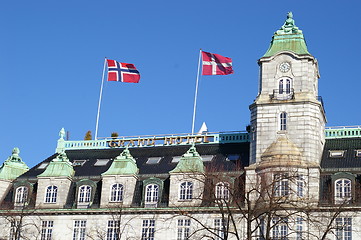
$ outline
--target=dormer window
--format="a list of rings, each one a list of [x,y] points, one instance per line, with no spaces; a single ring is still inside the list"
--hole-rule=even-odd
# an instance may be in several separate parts
[[[356,150],[356,157],[361,157],[361,150]]]
[[[345,151],[343,150],[330,150],[329,153],[329,157],[332,158],[343,158],[344,156]]]
[[[48,203],[56,203],[57,201],[57,195],[58,187],[54,185],[53,185],[46,187],[45,201],[43,202]]]
[[[182,182],[180,185],[179,199],[182,200],[191,200],[193,197],[193,183],[188,181],[186,182]]]
[[[215,196],[217,200],[221,200],[228,201],[230,197],[229,188],[229,183],[225,182],[220,182],[216,184],[215,191]]]
[[[335,181],[335,202],[339,203],[343,203],[347,201],[351,200],[352,194],[352,187],[351,180],[349,179],[343,178]]]
[[[282,112],[281,114],[280,112],[279,122],[280,120],[280,128],[279,126],[280,131],[286,131],[287,129],[287,114],[286,112]]]
[[[28,188],[24,186],[19,186],[21,187],[16,188],[15,201],[16,204],[25,204],[27,202],[28,196]]]
[[[156,207],[158,202],[159,194],[159,186],[156,184],[150,184],[146,186],[145,193],[145,206],[148,207]]]
[[[123,190],[124,188],[122,184],[116,183],[118,184],[113,184],[111,187],[111,191],[110,202],[122,202],[123,200]]]
[[[91,199],[91,186],[87,185],[83,185],[79,187],[78,202],[79,203],[89,203]]]

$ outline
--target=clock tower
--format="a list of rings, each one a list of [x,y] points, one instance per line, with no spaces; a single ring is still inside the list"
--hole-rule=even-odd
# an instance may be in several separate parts
[[[323,104],[321,99],[318,95],[318,85],[319,73],[317,60],[308,52],[307,46],[302,31],[295,24],[292,13],[288,13],[286,21],[281,28],[274,33],[270,46],[264,56],[260,58],[258,62],[260,69],[259,90],[258,95],[255,100],[250,106],[251,116],[251,147],[250,164],[258,164],[262,162],[262,159],[271,159],[270,155],[274,154],[273,159],[277,158],[281,154],[293,154],[297,155],[297,161],[301,161],[303,166],[311,166],[315,167],[319,166],[325,141],[324,132],[326,119]],[[283,164],[290,164],[286,160]],[[294,162],[294,166],[301,164]],[[273,160],[268,163],[276,163]],[[277,147],[277,150],[271,149]]]

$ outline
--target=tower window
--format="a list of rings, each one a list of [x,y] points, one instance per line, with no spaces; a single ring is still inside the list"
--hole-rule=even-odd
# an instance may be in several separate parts
[[[110,202],[119,202],[123,201],[123,190],[124,188],[122,184],[116,183],[111,186],[111,191]]]
[[[282,112],[280,115],[280,130],[282,131],[286,131],[287,129],[287,114],[286,112]]]
[[[279,87],[278,85],[279,94],[290,94],[291,92],[291,80],[288,78],[283,78],[279,80]]]

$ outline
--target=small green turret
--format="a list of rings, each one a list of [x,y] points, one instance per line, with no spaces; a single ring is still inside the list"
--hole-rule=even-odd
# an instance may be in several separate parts
[[[4,162],[0,168],[0,179],[3,180],[13,180],[29,170],[29,167],[24,163],[19,155],[20,151],[19,148],[15,147],[12,152],[12,155]]]
[[[108,175],[134,175],[138,174],[139,170],[136,164],[135,160],[130,153],[128,146],[120,155],[113,160],[113,162],[107,171],[102,174],[103,176]]]
[[[201,157],[197,151],[195,147],[195,146],[194,142],[193,144],[189,150],[183,155],[175,168],[169,173],[204,173],[205,171],[203,162]]]
[[[66,177],[70,178],[73,177],[75,172],[73,168],[72,164],[67,157],[67,156],[64,150],[57,155],[57,157],[52,160],[49,164],[44,172],[38,175],[38,177]]]

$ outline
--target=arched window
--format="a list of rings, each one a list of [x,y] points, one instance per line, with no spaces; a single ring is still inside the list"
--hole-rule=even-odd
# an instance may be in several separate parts
[[[28,202],[27,201],[28,195],[28,188],[24,186],[19,186],[21,187],[16,188],[15,201],[15,203],[19,204],[24,203]]]
[[[291,92],[291,79],[287,78],[283,78],[279,80],[278,85],[279,94],[290,94]]]
[[[56,203],[57,199],[57,193],[58,187],[54,185],[50,186],[49,185],[46,189],[45,199],[45,203]]]
[[[283,131],[287,130],[287,114],[286,112],[282,112],[281,114],[280,112],[280,130]]]
[[[215,195],[216,199],[225,200],[223,201],[228,201],[229,199],[229,183],[225,182],[220,182],[216,184],[215,191]]]
[[[118,184],[113,184],[111,187],[111,191],[110,202],[119,202],[123,201],[123,190],[124,188],[122,184],[116,183]]]
[[[288,94],[291,92],[291,83],[290,79],[286,79],[285,86],[285,93]]]
[[[90,202],[91,196],[91,186],[87,185],[83,185],[79,187],[78,200],[79,203],[85,203]]]
[[[279,82],[279,94],[283,94],[284,88],[283,87],[284,83],[283,79],[280,79]]]
[[[182,200],[190,200],[192,199],[193,191],[193,183],[191,182],[182,182],[180,185],[179,199]]]
[[[343,179],[339,179],[335,181],[335,200],[339,202],[342,201],[346,201],[351,199],[352,193],[352,189],[351,180],[344,178]]]
[[[145,195],[145,203],[156,203],[158,202],[159,190],[159,186],[156,184],[150,184],[146,186]]]

